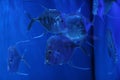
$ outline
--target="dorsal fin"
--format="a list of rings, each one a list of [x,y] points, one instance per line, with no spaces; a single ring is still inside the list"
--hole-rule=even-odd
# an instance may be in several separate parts
[[[81,12],[82,7],[85,5],[85,2],[83,2],[78,10],[77,9],[77,14],[80,14]]]
[[[50,10],[49,9],[41,4],[39,5],[46,11]]]

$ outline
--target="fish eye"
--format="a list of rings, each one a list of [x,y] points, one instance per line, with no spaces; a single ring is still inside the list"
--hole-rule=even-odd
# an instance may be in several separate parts
[[[62,18],[61,22],[63,23],[64,22]]]
[[[50,58],[51,53],[52,55],[52,50],[48,50],[46,56],[46,60],[49,60]]]
[[[47,53],[51,54],[52,52],[52,50],[48,50],[48,52]]]
[[[10,59],[9,62],[12,63],[13,61],[14,60]]]

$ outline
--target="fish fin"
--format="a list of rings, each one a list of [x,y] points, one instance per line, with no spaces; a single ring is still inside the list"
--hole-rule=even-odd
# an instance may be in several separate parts
[[[28,12],[24,11],[24,13],[31,21],[32,18],[30,14]]]
[[[45,10],[48,11],[49,9],[43,5],[42,4],[38,4]]]
[[[113,2],[109,3],[106,7],[104,15],[105,15],[111,18],[116,19],[120,19],[120,17],[118,17],[112,16],[108,14],[112,6]],[[116,1],[116,3],[117,3],[117,2]]]
[[[32,39],[37,39],[42,37],[47,33],[42,33],[41,35],[33,37]]]
[[[31,67],[28,62],[24,59],[22,59],[22,60],[29,70]]]
[[[107,14],[108,14],[112,7],[113,1],[109,2],[108,4],[108,2],[104,5],[106,5],[104,11],[105,16]]]
[[[19,45],[18,44],[30,42],[30,40],[23,40],[25,41],[20,41],[16,42],[15,46]]]
[[[92,47],[94,48],[94,45],[87,41],[86,40],[86,44],[87,44]]]
[[[73,68],[81,70],[91,70],[91,68],[87,67],[82,67],[76,66],[70,63],[67,64]]]
[[[27,40],[21,41],[16,42],[15,46],[17,46],[19,44],[23,43],[27,43],[34,39],[37,39],[42,37],[47,33],[45,32],[43,33],[38,36],[33,37],[31,40]]]
[[[28,31],[31,29],[32,25],[35,21],[36,20],[32,19],[31,20],[27,28]]]
[[[82,8],[85,4],[85,2],[83,2],[80,7],[77,11],[77,13],[81,13],[81,10]]]
[[[29,31],[31,28],[34,22],[39,20],[39,18],[32,18],[29,24],[28,25],[27,30]]]
[[[28,25],[27,30],[29,31],[31,28],[33,23],[37,20],[39,19],[35,18],[32,18],[30,14],[26,12],[24,12],[31,21],[30,22]]]
[[[15,46],[16,46],[20,44],[27,43],[34,39],[37,39],[42,37],[47,33],[45,32],[43,33],[38,36],[36,36],[29,40],[20,41],[16,42]]]
[[[117,63],[118,59],[118,55],[116,49],[116,48],[112,34],[111,30],[109,29],[107,29],[106,36],[107,43],[108,53],[109,56],[113,62],[113,63]]]
[[[21,62],[22,60],[27,67],[28,68],[30,69],[31,67],[27,61],[24,59],[26,58],[24,58],[27,51],[27,48],[26,50],[25,48],[24,53],[21,57]]]
[[[21,75],[27,76],[30,75],[26,73],[16,72],[18,75]]]
[[[85,55],[90,56],[90,54],[88,54],[85,48],[81,46],[79,46],[79,47]]]

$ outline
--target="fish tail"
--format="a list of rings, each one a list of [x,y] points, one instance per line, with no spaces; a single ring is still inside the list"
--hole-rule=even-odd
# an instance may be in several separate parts
[[[24,12],[29,19],[31,20],[27,28],[28,31],[31,29],[32,25],[37,19],[36,18],[32,18],[30,14],[26,12]]]
[[[31,29],[32,25],[35,21],[36,20],[32,19],[31,20],[27,28],[28,31]]]

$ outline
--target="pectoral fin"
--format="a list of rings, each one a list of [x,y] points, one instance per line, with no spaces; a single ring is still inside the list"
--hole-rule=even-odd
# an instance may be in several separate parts
[[[88,56],[90,56],[85,48],[81,46],[79,46],[79,47],[84,54]]]

